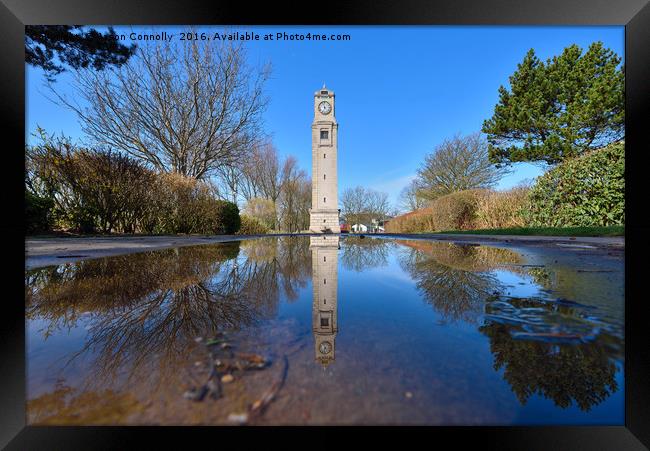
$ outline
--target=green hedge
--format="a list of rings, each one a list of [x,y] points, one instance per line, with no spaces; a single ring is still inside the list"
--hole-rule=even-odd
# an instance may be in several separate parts
[[[238,206],[232,202],[217,200],[215,203],[215,224],[214,233],[223,234],[233,234],[240,230],[241,220]]]
[[[52,199],[44,197],[40,197],[26,191],[25,194],[25,210],[26,232],[29,234],[41,233],[51,230],[52,224],[52,211],[54,204]]]
[[[529,196],[530,208],[528,221],[530,226],[559,227],[582,226],[600,226],[623,225],[625,218],[625,207],[624,190],[625,186],[624,171],[625,160],[624,149],[624,142],[619,142],[564,162],[541,176],[531,190]]]

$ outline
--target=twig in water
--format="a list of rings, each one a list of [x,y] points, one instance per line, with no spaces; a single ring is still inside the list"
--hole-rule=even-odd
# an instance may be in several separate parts
[[[263,394],[261,398],[252,403],[249,409],[250,417],[257,417],[261,416],[270,403],[274,400],[278,393],[284,385],[287,376],[289,363],[286,353],[283,357],[283,361],[284,365],[280,375],[279,379],[275,381],[271,387]]]

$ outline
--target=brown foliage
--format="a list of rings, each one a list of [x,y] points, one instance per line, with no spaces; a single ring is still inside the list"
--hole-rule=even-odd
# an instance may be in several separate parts
[[[492,191],[480,199],[476,216],[476,228],[482,229],[491,228],[500,228],[523,227],[526,225],[525,213],[528,205],[528,196],[529,188],[525,187],[516,187],[506,191]]]
[[[489,190],[467,190],[453,193],[437,198],[427,207],[393,218],[387,225],[387,231],[395,233],[407,233],[431,231],[456,230],[465,230],[474,228],[477,210],[480,199],[488,194]]]
[[[232,233],[239,228],[238,210],[235,205],[219,200],[215,188],[211,183],[176,174],[157,173],[131,157],[111,150],[80,148],[64,138],[57,139],[42,134],[42,143],[26,148],[26,190],[31,194],[51,201],[53,205],[53,216],[57,227],[85,233],[200,233],[205,234]]]
[[[525,213],[528,207],[528,188],[522,187],[517,187],[507,191],[477,190],[467,190],[457,192],[437,198],[428,206],[394,218],[386,226],[387,232],[400,233],[435,232],[451,230],[466,230],[492,228],[521,227],[526,225]]]

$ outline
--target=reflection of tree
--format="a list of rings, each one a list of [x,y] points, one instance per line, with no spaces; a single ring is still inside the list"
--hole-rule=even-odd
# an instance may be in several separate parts
[[[342,254],[341,259],[343,266],[347,269],[359,272],[369,268],[385,266],[388,264],[388,255],[393,246],[392,242],[386,240],[362,238],[349,236],[341,241]]]
[[[307,246],[288,245],[269,259],[257,258],[267,244],[262,240],[254,240],[256,244],[247,244],[246,249],[251,252],[249,258],[239,257],[239,243],[224,243],[213,246],[197,246],[78,262],[70,265],[33,271],[26,275],[26,309],[28,318],[46,320],[45,336],[61,326],[74,327],[84,314],[88,331],[83,348],[71,357],[69,361],[87,353],[96,354],[93,369],[96,373],[93,379],[109,378],[130,366],[130,378],[139,377],[137,369],[155,355],[173,372],[175,361],[185,358],[194,338],[198,336],[208,337],[223,329],[238,329],[274,315],[282,292],[295,297],[297,284],[305,285],[309,277],[310,260]]]
[[[621,339],[596,323],[591,322],[581,309],[588,308],[577,303],[546,302],[532,299],[503,298],[493,295],[503,289],[497,277],[487,271],[503,267],[511,271],[518,271],[509,265],[522,263],[522,258],[512,251],[484,246],[460,246],[449,243],[414,241],[399,242],[409,247],[409,251],[403,254],[400,263],[416,282],[418,287],[436,310],[448,318],[474,321],[484,312],[492,316],[478,329],[489,338],[496,371],[504,367],[504,377],[522,404],[536,394],[552,399],[559,407],[569,407],[574,400],[581,410],[589,410],[618,389],[615,379],[616,366],[613,362],[620,357]],[[537,283],[548,285],[548,273],[537,270],[522,272],[530,275]],[[519,333],[528,338],[513,338]],[[542,341],[553,339],[558,343]]]
[[[279,237],[275,238],[249,240],[242,242],[242,246],[247,256],[247,261],[263,263],[268,266],[269,273],[266,275],[275,282],[276,291],[282,290],[288,300],[297,300],[299,288],[304,288],[311,277],[311,254],[309,250],[309,241],[298,237]],[[259,289],[269,290],[260,286]],[[257,283],[253,279],[251,283]]]
[[[36,318],[50,320],[49,330],[62,326],[74,327],[80,316],[85,313],[96,314],[109,314],[119,312],[126,314],[133,309],[142,308],[140,304],[154,305],[174,292],[186,287],[196,285],[223,269],[224,262],[235,258],[239,251],[238,243],[229,243],[217,246],[195,246],[92,260],[31,271],[26,274],[26,314],[29,319]]]
[[[483,305],[487,296],[503,288],[495,275],[486,272],[502,265],[519,262],[521,257],[510,250],[481,246],[461,246],[450,243],[423,241],[399,241],[399,243],[412,248],[406,253],[401,255],[400,264],[411,276],[430,304],[447,319],[474,322],[483,311]]]
[[[587,411],[604,400],[618,388],[614,377],[617,368],[611,358],[611,351],[599,343],[579,344],[555,344],[536,341],[514,339],[510,333],[514,326],[488,321],[478,329],[489,338],[491,351],[495,358],[494,369],[504,368],[504,377],[523,405],[532,395],[537,394],[553,400],[557,406],[564,408],[569,407],[574,399],[581,410]]]

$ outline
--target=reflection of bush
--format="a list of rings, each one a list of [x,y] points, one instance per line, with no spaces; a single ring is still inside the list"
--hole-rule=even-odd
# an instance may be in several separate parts
[[[495,323],[489,321],[478,329],[489,338],[491,351],[495,358],[494,367],[496,371],[504,367],[504,379],[508,382],[522,404],[526,403],[531,396],[536,394],[553,400],[558,407],[567,408],[574,400],[581,410],[587,411],[604,400],[618,388],[614,377],[616,370],[609,351],[604,347],[594,343],[577,345],[553,344],[536,341],[515,340],[510,333],[511,326]]]
[[[536,284],[544,287],[548,287],[551,281],[551,275],[546,268],[540,268],[532,267],[527,269],[527,273],[533,280]]]
[[[28,424],[47,425],[62,425],[97,424],[112,425],[118,423],[127,414],[133,414],[137,409],[142,411],[143,407],[134,396],[128,393],[116,393],[111,390],[91,391],[84,391],[79,393],[73,388],[67,386],[62,383],[57,383],[55,390],[28,401],[26,407],[28,420]]]
[[[428,302],[447,319],[473,321],[482,313],[486,297],[502,288],[497,278],[487,272],[502,265],[520,262],[522,257],[510,250],[481,246],[461,246],[450,243],[415,241],[399,241],[400,244],[410,247],[411,251],[403,256],[400,263],[416,282],[417,286],[423,293]]]
[[[393,245],[391,242],[380,239],[372,239],[349,236],[340,241],[342,250],[341,261],[344,267],[350,270],[360,272],[366,269],[383,266],[387,265],[389,252]]]
[[[534,394],[550,398],[560,407],[568,407],[574,400],[582,410],[589,410],[618,389],[614,376],[617,368],[613,362],[622,346],[619,338],[607,333],[600,333],[597,343],[581,344],[555,344],[539,341],[514,339],[510,332],[523,330],[521,326],[511,325],[488,321],[478,329],[489,338],[491,351],[495,359],[494,366],[496,370],[504,368],[504,377],[521,402],[525,403]],[[415,281],[429,303],[446,318],[459,319],[472,322],[482,315],[485,308],[490,313],[490,307],[484,306],[494,293],[503,289],[498,279],[487,271],[522,262],[522,257],[512,251],[484,246],[460,246],[448,243],[417,241],[399,241],[411,250],[403,255],[399,262]],[[582,322],[576,308],[555,303],[546,303],[523,299],[517,300],[510,299],[520,310],[544,308],[549,315],[564,315],[568,324],[576,325]],[[546,285],[549,281],[549,274],[542,269],[535,268],[525,270],[536,282]]]
[[[399,243],[421,251],[443,265],[456,269],[466,271],[487,271],[496,269],[503,265],[519,264],[523,262],[521,255],[508,249],[485,246],[466,245],[450,243],[426,241],[414,241],[396,241]]]

